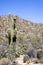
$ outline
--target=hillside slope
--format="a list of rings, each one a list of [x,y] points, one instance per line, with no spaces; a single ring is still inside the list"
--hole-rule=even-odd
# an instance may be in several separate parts
[[[14,58],[14,55],[19,56],[20,54],[23,54],[32,49],[34,49],[34,50],[43,49],[43,24],[33,23],[32,22],[25,20],[17,16],[14,16],[10,14],[6,16],[0,16],[0,45],[2,45],[2,47],[0,46],[1,48],[0,48],[0,53],[2,49],[2,54],[4,49],[4,53],[6,53],[6,57],[11,57],[12,59]],[[2,55],[3,56],[3,54]],[[36,53],[35,53],[36,54]],[[36,56],[36,55],[35,56]]]

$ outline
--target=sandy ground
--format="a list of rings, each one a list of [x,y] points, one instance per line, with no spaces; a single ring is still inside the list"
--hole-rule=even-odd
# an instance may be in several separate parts
[[[43,64],[38,63],[38,64],[31,63],[27,65],[43,65]]]
[[[24,55],[20,55],[20,57],[18,58],[16,58],[16,63],[17,61],[19,65],[43,65],[43,64],[37,63],[39,64],[35,64],[32,62],[28,64],[24,63],[23,64],[23,59]]]

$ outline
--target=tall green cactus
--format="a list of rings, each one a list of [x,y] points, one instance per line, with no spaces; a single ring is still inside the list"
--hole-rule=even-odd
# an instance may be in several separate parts
[[[15,32],[16,34],[15,30],[16,26],[14,29],[15,23],[15,18],[13,21],[13,18],[11,14],[9,14],[8,19],[9,24],[8,35],[10,36],[8,40],[10,40],[9,43],[10,43],[9,48],[9,54],[11,55],[10,58],[13,59],[15,55],[15,53],[16,51],[15,52],[16,46],[16,40],[12,40],[16,38],[16,35]]]

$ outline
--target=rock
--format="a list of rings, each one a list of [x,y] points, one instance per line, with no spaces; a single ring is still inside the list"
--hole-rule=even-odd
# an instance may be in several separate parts
[[[40,60],[40,63],[43,64],[43,60]]]
[[[11,65],[17,65],[19,64],[15,61],[13,61]]]
[[[37,58],[33,58],[31,59],[34,64],[37,64],[41,62],[37,59]]]
[[[25,62],[29,60],[29,56],[27,55],[25,55],[23,59],[23,62],[25,63],[27,63]]]
[[[0,65],[10,65],[11,61],[7,58],[2,58],[0,61]]]

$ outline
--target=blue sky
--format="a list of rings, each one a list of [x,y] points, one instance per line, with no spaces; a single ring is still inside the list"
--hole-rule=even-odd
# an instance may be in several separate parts
[[[29,20],[33,22],[39,23],[43,23],[43,0],[0,0],[0,15],[7,15],[9,13],[13,13],[11,14],[16,15],[22,18]]]

